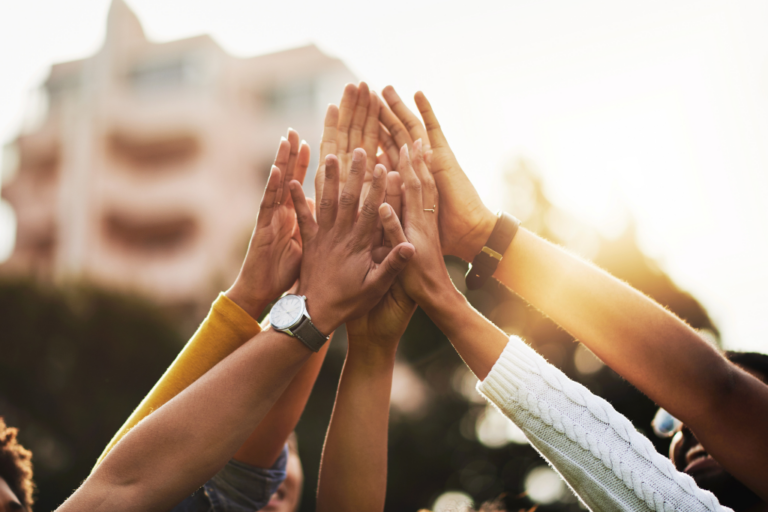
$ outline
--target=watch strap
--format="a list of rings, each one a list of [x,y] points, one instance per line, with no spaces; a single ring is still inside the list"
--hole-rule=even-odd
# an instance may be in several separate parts
[[[480,252],[474,258],[466,275],[465,281],[468,289],[473,290],[479,289],[494,273],[517,232],[520,224],[519,220],[506,212],[500,211],[497,214],[497,221],[487,242]]]
[[[292,333],[309,348],[314,352],[318,352],[319,350],[329,338],[320,332],[312,323],[308,316],[304,316],[300,322],[296,326],[291,329]]]

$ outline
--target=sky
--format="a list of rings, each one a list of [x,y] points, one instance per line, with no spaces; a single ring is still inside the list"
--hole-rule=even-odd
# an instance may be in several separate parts
[[[504,166],[521,157],[533,162],[543,177],[549,199],[575,217],[598,228],[606,237],[618,235],[631,217],[636,222],[640,245],[679,285],[700,300],[720,328],[726,348],[768,351],[768,267],[768,98],[768,3],[757,1],[481,1],[471,2],[402,0],[380,3],[333,0],[280,2],[222,0],[126,0],[139,17],[149,38],[159,42],[208,33],[231,54],[246,57],[311,43],[339,58],[377,90],[391,83],[405,98],[422,89],[431,100],[457,157],[489,206],[494,209],[504,204],[500,182]],[[87,57],[98,50],[104,37],[109,0],[0,1],[0,142],[7,143],[20,130],[34,90],[44,79],[51,63]],[[12,209],[0,202],[0,259],[8,252],[13,235]]]

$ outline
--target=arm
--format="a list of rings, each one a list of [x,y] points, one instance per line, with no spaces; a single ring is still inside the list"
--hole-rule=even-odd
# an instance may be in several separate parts
[[[63,504],[60,510],[167,510],[204,482],[220,469],[268,412],[312,352],[299,341],[271,329],[259,334],[130,431],[72,497]],[[344,196],[356,199],[338,206],[338,165],[333,157],[326,160],[330,197],[323,197],[328,209],[318,213],[319,225],[314,221],[298,180],[289,183],[304,246],[299,293],[306,296],[309,312],[317,329],[328,334],[349,319],[358,317],[378,303],[413,254],[413,247],[406,243],[398,245],[380,265],[372,261],[372,217],[363,215],[356,221],[357,203],[362,185],[364,151],[353,159],[354,179],[348,180]],[[263,202],[270,206],[276,204],[280,171],[274,170]],[[384,196],[369,194],[364,211],[376,211]],[[269,214],[257,221],[257,227],[269,222]]]
[[[396,282],[378,304],[368,314],[347,323],[349,349],[340,380],[335,404],[324,447],[320,470],[316,510],[321,511],[380,511],[384,509],[387,475],[387,444],[390,395],[397,346],[415,309],[415,303],[408,297],[400,283]],[[400,176],[394,172],[387,175],[387,204],[379,208],[383,226],[393,246],[406,241],[399,229],[399,221],[395,212],[400,210]]]
[[[301,252],[300,240],[286,183],[294,178],[303,183],[309,161],[309,147],[304,143],[300,144],[298,132],[289,129],[287,140],[281,140],[273,166],[280,170],[277,195],[282,199],[275,208],[270,225],[254,231],[243,266],[233,286],[215,301],[209,314],[176,359],[112,439],[98,460],[95,467],[99,465],[120,439],[143,419],[181,392],[261,330],[256,320],[267,305],[282,294],[295,282],[298,271]],[[274,464],[288,436],[297,423],[323,361],[327,346],[317,354],[313,355],[272,409],[236,454],[235,459],[253,466],[268,468]]]
[[[435,187],[420,155],[420,140],[413,143],[414,155],[412,169],[405,151],[400,155],[400,172],[406,185],[405,232],[417,249],[416,255],[403,275],[406,290],[446,335],[473,372],[484,380],[480,390],[524,431],[531,442],[559,472],[586,504],[594,510],[688,510],[707,511],[724,510],[710,493],[699,490],[689,476],[677,472],[670,461],[658,454],[648,440],[633,429],[630,423],[607,403],[566,377],[516,338],[509,341],[506,335],[473,309],[452,284],[444,264],[439,244],[438,223],[433,214],[423,212],[422,206],[433,200]],[[415,191],[418,180],[422,185],[422,191]]]
[[[687,425],[712,455],[731,473],[763,498],[768,499],[768,446],[763,440],[768,424],[768,386],[729,362],[682,321],[647,297],[592,265],[581,260],[522,228],[506,253],[494,276],[586,345],[613,369]],[[493,226],[489,209],[477,207],[478,195],[455,160],[429,103],[421,92],[415,96],[433,152],[431,171],[440,192],[441,241],[444,226],[455,225],[454,235],[466,241],[464,252],[450,252],[468,261],[481,249]],[[455,220],[479,213],[477,229],[463,228]]]

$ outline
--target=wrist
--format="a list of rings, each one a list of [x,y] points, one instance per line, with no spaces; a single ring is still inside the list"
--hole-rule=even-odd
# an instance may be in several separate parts
[[[309,294],[298,291],[296,295],[302,295],[306,297],[305,306],[312,323],[316,329],[326,336],[329,336],[333,332],[344,322],[338,318],[327,304],[319,294]]]
[[[456,321],[464,312],[467,308],[471,308],[465,296],[454,287],[452,285],[451,290],[444,290],[438,294],[433,294],[430,298],[419,305],[438,327],[448,336],[449,334],[446,330],[451,321]]]
[[[368,366],[377,367],[389,365],[393,365],[395,360],[398,343],[399,340],[391,340],[387,343],[377,343],[367,338],[350,336],[348,342],[348,348],[347,357],[350,361],[354,361]]]
[[[495,213],[483,205],[478,223],[473,228],[461,241],[456,251],[461,253],[455,255],[470,263],[474,258],[482,249],[490,237],[498,219]]]
[[[246,293],[236,283],[225,292],[224,295],[231,300],[247,313],[255,320],[257,320],[272,300],[268,300],[254,297],[250,294]]]

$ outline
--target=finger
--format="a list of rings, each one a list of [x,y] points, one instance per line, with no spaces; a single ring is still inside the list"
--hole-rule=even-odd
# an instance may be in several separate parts
[[[349,229],[353,225],[357,215],[360,196],[365,175],[366,155],[364,149],[358,148],[353,151],[352,162],[344,188],[339,198],[338,205],[338,212],[335,225],[341,223],[344,229]]]
[[[372,278],[372,285],[378,292],[383,293],[391,286],[395,279],[406,266],[415,253],[415,247],[409,243],[402,243],[395,247],[378,267],[368,275]],[[398,228],[402,231],[402,227]]]
[[[362,146],[368,156],[367,167],[368,172],[371,172],[377,163],[377,156],[379,129],[379,119],[380,102],[378,97],[374,92],[370,92],[368,106],[367,115],[362,136]]]
[[[278,167],[281,172],[281,178],[284,178],[287,172],[288,163],[290,158],[291,145],[285,137],[281,137],[280,141],[273,165]],[[287,182],[283,181],[279,182],[278,195],[278,204],[281,201],[283,188]]]
[[[383,124],[379,123],[379,146],[390,161],[392,165],[389,169],[395,168],[399,160],[399,147],[392,136]],[[380,110],[384,110],[386,107],[380,105]]]
[[[296,160],[296,164],[293,176],[293,179],[303,184],[309,166],[311,153],[309,144],[306,141],[302,140],[298,151],[298,155]]]
[[[379,208],[379,215],[382,223],[383,229],[388,241],[389,241],[394,248],[399,244],[408,242],[396,213],[391,205],[384,203]]]
[[[326,158],[323,190],[317,213],[318,224],[321,229],[326,230],[330,230],[333,226],[337,217],[338,208],[339,180],[339,165],[338,158],[334,155],[328,155]]]
[[[315,197],[318,198],[322,196],[322,189],[324,178],[326,156],[332,154],[336,155],[337,147],[337,138],[339,114],[339,109],[335,105],[331,104],[327,107],[320,147],[319,164],[315,177]]]
[[[303,185],[310,160],[310,149],[308,144],[302,140],[299,148],[294,170],[293,179],[297,181]],[[286,195],[282,202],[282,203],[288,206],[292,206],[292,197],[291,197],[289,188],[286,184],[285,191]],[[283,182],[289,183],[288,179]]]
[[[390,170],[395,168],[399,161],[399,148],[395,142],[394,138],[392,136],[381,122],[379,124],[379,146],[391,164],[389,168]],[[386,107],[382,105],[379,110],[384,110]]]
[[[414,143],[412,152],[413,156],[411,163],[414,170],[422,185],[422,197],[424,208],[435,208],[437,201],[436,187],[434,185],[434,180],[428,169],[424,160],[422,140],[418,139]]]
[[[427,132],[419,119],[405,104],[401,99],[392,86],[388,86],[381,92],[393,112],[399,119],[408,131],[411,139],[414,140],[421,138],[426,141],[427,139]]]
[[[404,217],[409,218],[414,215],[420,215],[423,211],[422,185],[413,168],[410,159],[407,147],[403,146],[400,153],[400,162],[398,166],[398,171],[403,181],[405,191],[404,198],[405,203],[403,209]]]
[[[348,152],[355,148],[349,147],[349,132],[354,114],[358,96],[358,88],[353,84],[347,84],[345,87],[339,109],[339,117],[337,137],[337,152]]]
[[[387,185],[387,174],[386,169],[382,166],[376,166],[373,172],[373,177],[370,190],[361,209],[356,227],[356,236],[359,242],[364,245],[373,243],[376,232],[375,228],[378,222],[379,215],[378,211],[385,198]]]
[[[384,166],[387,171],[392,173],[393,169],[392,164],[387,154],[382,152],[377,155],[376,159],[376,163]]]
[[[287,186],[284,186],[294,178],[296,162],[297,160],[299,148],[299,134],[293,129],[289,127],[288,134],[288,140],[290,147],[289,157],[285,169],[283,169],[283,177],[281,190],[280,203],[285,203],[290,194]]]
[[[296,217],[303,243],[306,243],[313,238],[317,230],[317,225],[314,220],[310,209],[307,203],[301,184],[298,181],[294,180],[289,183],[289,187],[293,201],[296,213]]]
[[[439,123],[435,115],[429,102],[423,92],[418,91],[414,97],[417,106],[419,110],[425,126],[429,142],[432,149],[448,147],[448,143],[442,131]]]
[[[358,147],[362,147],[363,134],[370,101],[370,95],[368,85],[364,82],[360,82],[358,88],[357,101],[351,123],[349,133],[348,152]]]
[[[402,193],[401,188],[403,183],[400,175],[397,171],[393,171],[387,174],[387,189],[385,201],[390,205],[397,216],[401,218],[402,198]]]
[[[273,165],[270,171],[266,187],[261,201],[256,223],[257,228],[262,228],[267,226],[271,223],[274,210],[277,205],[276,202],[278,196],[281,180],[281,173],[279,168]]]
[[[385,127],[391,135],[397,147],[402,147],[403,144],[411,144],[412,140],[407,130],[402,123],[387,105],[381,105],[380,112],[380,121]]]

